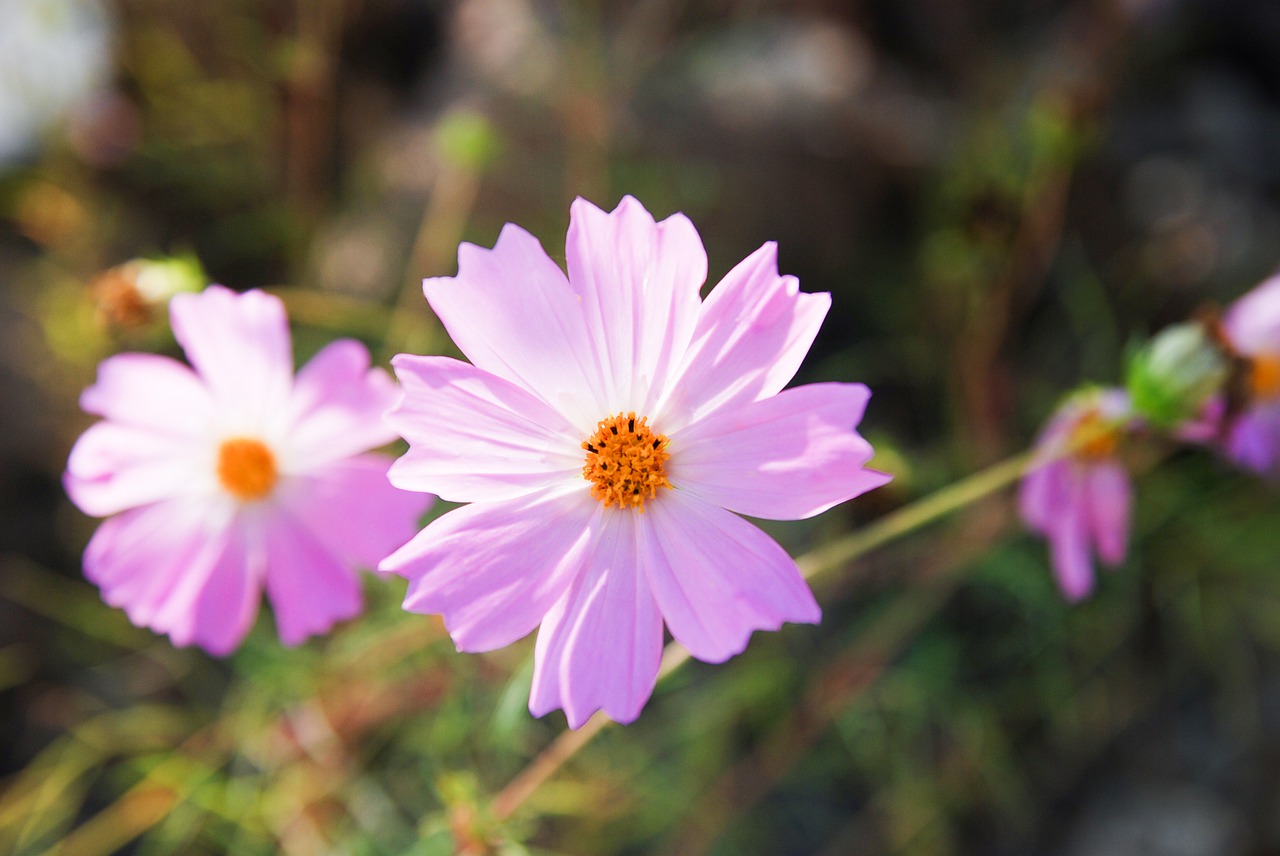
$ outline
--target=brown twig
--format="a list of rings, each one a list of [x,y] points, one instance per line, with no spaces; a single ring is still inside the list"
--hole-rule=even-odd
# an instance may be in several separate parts
[[[493,801],[492,813],[496,820],[503,820],[511,816],[546,781],[583,747],[612,722],[603,713],[597,713],[579,729],[563,732],[503,789]]]

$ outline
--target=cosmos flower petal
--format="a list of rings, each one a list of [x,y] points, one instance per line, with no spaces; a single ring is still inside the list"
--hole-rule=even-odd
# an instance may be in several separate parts
[[[459,247],[457,277],[428,278],[422,283],[425,296],[457,346],[479,368],[516,385],[564,413],[577,415],[581,420],[600,419],[594,415],[602,406],[603,375],[595,367],[594,350],[584,318],[582,302],[558,266],[550,259],[537,240],[522,229],[508,223],[492,250],[465,243]]]
[[[1280,274],[1265,281],[1235,301],[1223,316],[1223,327],[1234,348],[1245,355],[1280,352]]]
[[[1018,499],[1020,513],[1029,527],[1045,536],[1050,541],[1050,559],[1060,590],[1069,601],[1078,601],[1092,592],[1095,584],[1092,555],[1095,550],[1103,561],[1114,566],[1123,561],[1127,546],[1131,499],[1130,479],[1114,450],[1132,421],[1132,408],[1126,392],[1116,389],[1088,389],[1065,400],[1047,423],[1036,442],[1038,460],[1023,476]]]
[[[1086,476],[1089,496],[1086,504],[1090,528],[1098,554],[1103,561],[1111,565],[1117,565],[1124,561],[1130,522],[1131,490],[1129,478],[1121,466],[1113,463],[1102,463],[1091,468]]]
[[[673,432],[720,409],[757,401],[780,392],[791,379],[808,351],[831,305],[830,294],[800,293],[797,278],[778,274],[776,244],[769,242],[734,267],[710,293],[701,306],[694,335],[679,379],[672,385],[669,398],[663,407],[663,423]]]
[[[1226,446],[1226,451],[1232,459],[1242,466],[1262,475],[1270,474],[1276,465],[1280,446],[1280,403],[1264,402],[1239,415],[1231,427]]]
[[[558,413],[521,388],[473,366],[445,357],[397,356],[392,362],[406,395],[385,419],[410,442],[410,451],[394,463],[389,476],[393,484],[408,490],[425,490],[452,501],[503,500],[538,491],[569,479],[578,479],[584,463],[580,436]]]
[[[1191,438],[1210,441],[1222,440],[1223,450],[1236,463],[1260,475],[1276,478],[1280,476],[1280,382],[1276,379],[1280,368],[1280,274],[1276,274],[1236,300],[1223,316],[1222,331],[1231,349],[1249,360],[1238,365],[1235,390],[1239,394],[1238,407],[1227,408],[1224,395],[1209,402],[1199,419],[1211,429]]]
[[[383,370],[371,368],[368,351],[362,343],[346,339],[333,342],[322,349],[298,372],[294,382],[291,402],[289,445],[291,455],[311,466],[346,457],[389,443],[396,438],[395,432],[381,420],[382,414],[397,401],[400,393],[390,375]]]
[[[365,454],[338,460],[289,479],[280,486],[277,502],[295,520],[306,527],[330,552],[356,567],[374,569],[378,562],[403,543],[407,533],[414,532],[420,519],[435,499],[431,495],[397,489],[388,482],[386,476],[391,460],[379,454]]]
[[[95,534],[85,554],[85,575],[101,588],[105,602],[123,609],[133,623],[169,635],[175,646],[197,644],[213,655],[223,655],[237,647],[255,618],[260,590],[254,572],[247,565],[244,544],[238,529],[230,524],[225,508],[202,498],[184,498],[133,509],[107,519]]]
[[[224,551],[230,521],[228,515],[207,499],[196,497],[184,497],[131,509],[111,517],[101,524],[86,549],[84,563],[85,576],[100,588],[106,603],[123,609],[134,624],[155,629],[156,618],[183,577],[191,573],[207,573]]]
[[[186,365],[170,358],[149,354],[128,353],[109,357],[99,365],[96,382],[82,393],[79,406],[86,412],[101,416],[119,424],[146,428],[156,433],[187,437],[197,437],[206,434],[213,414],[212,400],[199,379]]]
[[[408,611],[441,614],[458,650],[477,652],[503,647],[529,634],[565,591],[571,577],[581,572],[589,534],[603,510],[583,489],[569,494],[546,493],[503,501],[476,503],[451,511],[429,525],[417,537],[383,561],[379,568],[411,579],[404,605]]]
[[[664,609],[673,632],[698,656],[718,662],[741,650],[754,630],[818,619],[819,610],[792,559],[760,531],[732,511],[779,517],[806,517],[888,480],[863,468],[872,451],[855,430],[867,399],[865,387],[841,384],[803,388],[769,401],[791,379],[830,303],[826,296],[800,295],[794,279],[777,275],[776,248],[769,244],[730,273],[704,305],[699,296],[708,265],[701,240],[682,214],[659,222],[628,196],[610,213],[580,199],[573,203],[566,245],[567,280],[529,235],[509,225],[492,251],[462,246],[457,278],[426,281],[424,291],[474,369],[437,358],[397,358],[406,397],[388,416],[411,449],[389,472],[393,483],[474,504],[446,514],[380,565],[411,578],[406,609],[441,613],[459,649],[484,650],[506,644],[539,626],[529,710],[537,716],[561,707],[575,729],[600,710],[620,723],[633,720],[653,690],[662,652]]]
[[[796,387],[761,401],[730,409],[698,422],[670,438],[671,460],[667,473],[673,484],[705,501],[747,515],[769,519],[804,519],[890,481],[890,476],[863,467],[873,455],[872,446],[853,430],[861,419],[870,391],[862,384],[823,383]]]
[[[1050,461],[1036,464],[1026,472],[1020,485],[1018,495],[1019,513],[1028,526],[1037,531],[1044,531],[1053,516],[1055,508],[1060,507],[1061,485],[1063,480],[1061,474],[1064,463],[1059,461]]]
[[[179,295],[170,302],[176,337],[186,348],[196,372],[161,358],[130,354],[107,360],[82,400],[86,409],[107,417],[82,435],[68,461],[65,483],[72,500],[89,514],[108,515],[84,552],[85,573],[110,605],[122,607],[134,623],[169,635],[176,645],[197,644],[214,654],[227,654],[240,643],[255,617],[264,579],[276,594],[295,602],[278,604],[282,637],[294,643],[359,610],[359,582],[351,565],[371,564],[410,535],[430,497],[399,492],[385,481],[388,460],[355,454],[393,437],[378,417],[397,395],[388,374],[369,368],[367,352],[357,343],[343,341],[323,350],[293,383],[290,337],[282,302],[259,291],[238,295],[219,286],[197,295]]]
[[[736,515],[675,491],[652,504],[636,522],[640,563],[672,636],[700,660],[719,663],[743,651],[755,630],[778,630],[785,622],[818,623],[822,612],[792,558],[764,532]]]
[[[356,616],[362,608],[361,586],[356,572],[322,543],[308,526],[296,520],[287,511],[277,510],[264,528],[266,567],[266,591],[272,605],[280,640],[287,646],[299,645],[311,636],[327,632],[336,622]]]
[[[171,497],[190,493],[208,485],[212,479],[192,458],[190,440],[113,422],[100,422],[91,426],[76,442],[69,457],[63,484],[72,501],[86,514],[104,516]]]
[[[605,400],[594,419],[629,410],[652,414],[681,367],[699,317],[700,289],[707,276],[706,252],[695,229],[686,217],[678,213],[658,224],[636,199],[627,195],[613,212],[606,213],[580,197],[573,203],[566,247],[569,280],[580,298],[595,355],[594,363],[603,371]]]
[[[662,619],[645,575],[638,568],[635,514],[606,514],[585,559],[586,568],[543,619],[536,643],[534,673],[529,708],[536,717],[563,707],[571,728],[579,728],[599,709],[621,724],[634,721],[655,687],[663,646]]]
[[[234,528],[227,531],[228,543],[205,577],[203,585],[193,594],[188,611],[168,613],[174,616],[171,622],[163,616],[157,618],[157,629],[167,628],[173,642],[178,645],[195,644],[214,656],[226,656],[238,647],[251,628],[257,615],[261,591],[260,567],[251,555],[243,530]],[[177,592],[183,592],[186,587],[179,585]],[[179,602],[176,597],[170,604]]]
[[[1082,503],[1074,502],[1059,510],[1059,516],[1055,524],[1047,533],[1050,546],[1051,559],[1059,589],[1068,601],[1078,601],[1088,596],[1093,590],[1094,578],[1088,535],[1088,523]]]
[[[178,294],[171,299],[170,309],[173,332],[195,370],[227,413],[243,413],[257,423],[268,417],[288,396],[292,382],[293,366],[291,338],[284,308],[279,299],[258,291],[239,294],[215,284],[198,294]]]
[[[243,532],[233,525],[221,529],[218,537],[209,538],[200,543],[193,562],[176,577],[150,621],[151,629],[169,636],[174,645],[182,647],[196,643],[212,654],[223,655],[234,649],[247,631],[256,612],[261,590],[255,569],[249,566]]]

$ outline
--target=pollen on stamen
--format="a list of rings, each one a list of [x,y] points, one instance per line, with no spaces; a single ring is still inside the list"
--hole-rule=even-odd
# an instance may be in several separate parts
[[[1280,397],[1280,355],[1268,355],[1255,356],[1249,363],[1249,389],[1254,399],[1263,400]]]
[[[647,423],[647,417],[637,417],[634,412],[620,413],[599,422],[596,433],[581,445],[587,453],[582,473],[584,478],[592,484],[591,495],[607,507],[631,508],[643,514],[645,501],[655,497],[659,489],[672,487],[665,474],[664,466],[670,455],[666,448],[669,438],[652,430]]]
[[[220,483],[225,490],[237,499],[246,502],[262,499],[270,494],[278,480],[278,472],[275,457],[269,448],[261,441],[253,438],[235,437],[224,441],[219,448],[216,472]]]
[[[1111,456],[1116,452],[1120,438],[1120,432],[1117,426],[1110,424],[1095,410],[1090,410],[1080,417],[1073,430],[1071,439],[1076,456],[1098,461]]]

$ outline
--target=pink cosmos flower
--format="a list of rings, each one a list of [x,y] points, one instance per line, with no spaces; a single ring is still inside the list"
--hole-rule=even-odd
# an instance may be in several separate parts
[[[1095,585],[1091,555],[1095,550],[1104,563],[1111,565],[1121,564],[1126,554],[1131,502],[1129,475],[1114,454],[1123,432],[1132,418],[1128,394],[1120,389],[1088,390],[1067,400],[1049,421],[1035,444],[1041,461],[1023,477],[1019,498],[1021,514],[1028,526],[1049,539],[1053,567],[1060,591],[1069,601],[1077,601],[1089,595]]]
[[[197,644],[214,655],[235,650],[253,623],[263,586],[273,606],[281,640],[290,646],[360,612],[362,591],[353,566],[370,567],[413,533],[429,498],[397,490],[387,484],[388,457],[360,453],[395,439],[379,418],[398,396],[391,377],[381,370],[370,370],[368,352],[358,341],[339,340],[324,348],[294,377],[290,334],[283,304],[260,291],[241,295],[213,285],[200,294],[175,295],[170,304],[173,330],[195,370],[163,356],[124,353],[105,360],[80,402],[85,411],[105,417],[82,434],[70,455],[64,484],[71,498],[86,514],[108,517],[92,538],[84,554],[85,573],[112,606],[122,607],[134,623],[168,635],[176,645]]]
[[[1280,276],[1275,276],[1261,284],[1235,302],[1223,316],[1222,331],[1235,352],[1247,360],[1242,386],[1245,402],[1244,409],[1229,424],[1225,439],[1225,448],[1229,456],[1240,464],[1261,474],[1280,475]],[[1219,402],[1218,410],[1224,409]]]
[[[694,226],[681,214],[659,223],[630,196],[609,214],[579,198],[572,207],[567,243],[568,278],[530,234],[509,223],[492,250],[462,244],[457,276],[425,280],[425,296],[470,364],[443,357],[399,355],[392,361],[406,394],[387,419],[411,444],[388,474],[395,485],[471,504],[443,515],[380,565],[410,579],[406,609],[441,614],[459,650],[476,652],[502,648],[540,627],[529,710],[537,717],[561,707],[575,729],[599,709],[621,723],[634,720],[654,688],[666,627],[697,659],[719,663],[743,650],[752,631],[820,619],[820,609],[790,556],[768,536],[732,512],[773,519],[804,519],[888,481],[888,475],[865,469],[872,447],[854,431],[870,394],[862,384],[823,383],[782,391],[807,352],[830,305],[829,295],[799,293],[796,279],[777,275],[775,246],[768,243],[734,268],[703,302],[707,256]]]

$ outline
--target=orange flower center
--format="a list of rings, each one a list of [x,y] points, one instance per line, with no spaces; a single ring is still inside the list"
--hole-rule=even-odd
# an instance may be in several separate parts
[[[1250,359],[1248,377],[1250,391],[1254,399],[1268,399],[1280,396],[1280,355],[1260,355]]]
[[[1115,426],[1107,423],[1096,410],[1091,410],[1079,418],[1072,432],[1071,443],[1075,456],[1093,460],[1099,460],[1112,456],[1116,451],[1119,440],[1119,433]]]
[[[266,445],[257,439],[240,437],[225,440],[219,448],[217,467],[218,479],[225,490],[237,499],[247,502],[262,499],[272,491],[278,479],[278,472],[274,455]]]
[[[581,445],[587,452],[583,478],[592,483],[591,495],[608,507],[633,508],[643,514],[645,500],[654,498],[660,488],[672,487],[664,472],[664,465],[670,456],[666,449],[668,438],[651,430],[647,424],[647,417],[637,418],[634,412],[616,415],[599,423],[595,434]]]

